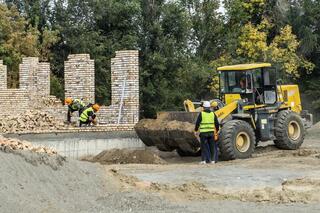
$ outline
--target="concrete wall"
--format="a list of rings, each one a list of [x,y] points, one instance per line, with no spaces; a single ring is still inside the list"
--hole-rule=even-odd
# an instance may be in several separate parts
[[[133,131],[122,131],[120,132],[111,131],[107,132],[89,132],[67,133],[60,133],[54,134],[50,133],[42,134],[23,134],[19,135],[9,134],[5,136],[9,137],[16,138],[20,140],[27,140],[31,142],[36,145],[42,145],[53,148],[58,151],[59,154],[66,157],[74,159],[79,159],[82,157],[99,154],[101,151],[115,148],[144,149],[145,145],[141,142]]]

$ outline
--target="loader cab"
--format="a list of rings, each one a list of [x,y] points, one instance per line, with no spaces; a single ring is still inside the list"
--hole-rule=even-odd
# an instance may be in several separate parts
[[[276,88],[277,90],[276,79],[276,69],[271,67],[271,64],[267,63],[263,63],[261,64],[245,64],[229,66],[220,67],[218,68],[220,79],[220,95],[227,105],[228,104],[239,99],[244,99],[248,101],[248,104],[263,105],[272,105],[276,103],[277,99],[277,95]]]

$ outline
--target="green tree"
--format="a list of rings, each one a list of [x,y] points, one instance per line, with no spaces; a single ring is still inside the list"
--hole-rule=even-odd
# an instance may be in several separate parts
[[[296,1],[292,1],[288,13],[287,19],[289,23],[293,26],[293,31],[297,36],[301,42],[301,44],[298,51],[302,54],[315,65],[314,71],[310,74],[306,74],[302,75],[300,83],[303,92],[307,94],[308,98],[312,101],[311,105],[313,109],[317,116],[316,119],[320,119],[320,103],[318,99],[320,83],[320,22],[320,2],[311,0],[300,0]],[[305,104],[308,109],[311,109],[309,104]]]
[[[39,56],[38,43],[38,37],[39,33],[36,28],[30,26],[25,18],[20,15],[18,11],[15,7],[7,8],[7,6],[3,4],[0,4],[0,57],[8,67],[8,81],[9,87],[18,87],[18,75],[19,65],[21,61],[23,56]]]

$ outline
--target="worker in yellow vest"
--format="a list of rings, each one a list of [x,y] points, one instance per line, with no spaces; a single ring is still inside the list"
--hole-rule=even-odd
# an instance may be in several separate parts
[[[101,107],[97,104],[95,104],[91,106],[84,110],[80,116],[79,120],[80,122],[80,128],[82,125],[86,125],[90,126],[92,124],[90,123],[96,124],[96,112],[98,112],[100,108]]]
[[[198,136],[198,131],[200,131],[199,137],[200,135],[201,149],[201,160],[200,164],[213,163],[217,163],[218,159],[218,141],[217,134],[219,130],[219,122],[216,115],[211,111],[210,106],[211,108],[210,102],[204,100],[203,105],[203,109],[204,109],[199,115],[196,122],[195,128],[195,132]]]
[[[73,99],[69,97],[68,96],[65,100],[65,104],[68,105],[67,120],[68,123],[71,123],[71,117],[73,112],[78,111],[79,113],[79,118],[85,108],[85,106],[84,102],[80,99]]]

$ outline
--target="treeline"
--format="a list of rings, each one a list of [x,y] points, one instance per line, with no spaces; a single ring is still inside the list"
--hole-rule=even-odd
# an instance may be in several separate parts
[[[52,64],[51,93],[63,99],[63,63],[69,54],[82,53],[89,53],[95,61],[96,73],[96,100],[102,104],[110,104],[110,60],[114,55],[116,50],[131,49],[140,49],[141,108],[143,116],[149,117],[154,116],[156,111],[181,109],[183,100],[188,98],[194,100],[217,96],[217,66],[235,63],[262,62],[272,62],[280,71],[280,77],[287,82],[298,82],[302,91],[310,97],[313,109],[320,110],[320,89],[320,50],[320,2],[312,0],[224,0],[222,10],[219,0],[60,0],[4,0],[0,5],[0,57],[9,68],[9,87],[18,87],[18,66],[23,56],[37,56],[43,61],[48,61]]]

